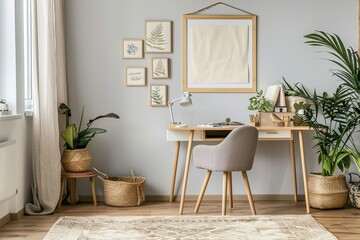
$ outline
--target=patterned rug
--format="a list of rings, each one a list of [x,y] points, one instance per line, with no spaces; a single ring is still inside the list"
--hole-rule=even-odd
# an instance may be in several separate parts
[[[260,215],[256,216],[153,216],[141,217],[133,216],[129,217],[119,216],[115,217],[111,216],[73,217],[60,217],[47,234],[44,239],[49,240],[80,239],[78,240],[93,239],[158,239],[252,239],[256,240],[267,239],[289,239],[293,240],[298,239],[323,239],[329,240],[337,238],[316,221],[311,215],[285,215],[273,216]]]

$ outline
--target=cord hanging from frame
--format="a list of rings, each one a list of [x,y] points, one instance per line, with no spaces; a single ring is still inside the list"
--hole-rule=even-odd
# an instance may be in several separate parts
[[[184,15],[193,15],[198,14],[209,9],[214,7],[218,5],[223,5],[245,13],[251,15],[256,15],[254,14],[244,10],[230,5],[222,2],[218,2],[213,4],[212,4],[208,6],[194,12],[186,14]]]

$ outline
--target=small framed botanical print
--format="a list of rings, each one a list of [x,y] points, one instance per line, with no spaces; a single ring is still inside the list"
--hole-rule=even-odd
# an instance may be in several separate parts
[[[126,86],[146,86],[146,68],[144,67],[127,67],[126,70]]]
[[[169,58],[152,58],[152,78],[155,79],[165,79],[169,78]]]
[[[155,21],[157,20],[151,21],[149,20],[145,22],[145,53],[171,53],[172,51],[172,21]]]
[[[139,39],[123,39],[123,58],[128,59],[142,59],[143,57],[143,40]]]
[[[150,105],[154,107],[168,106],[167,105],[167,85],[161,84],[152,84],[154,85],[150,85]]]

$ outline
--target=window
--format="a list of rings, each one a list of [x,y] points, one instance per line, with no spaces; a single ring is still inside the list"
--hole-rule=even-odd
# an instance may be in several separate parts
[[[31,36],[32,28],[32,17],[31,13],[32,1],[30,0],[26,0],[24,1],[23,10],[23,19],[24,33],[23,31],[24,37],[24,85],[25,111],[28,112],[32,112],[33,110],[33,105],[32,84],[32,62],[31,58],[32,52],[32,34]]]

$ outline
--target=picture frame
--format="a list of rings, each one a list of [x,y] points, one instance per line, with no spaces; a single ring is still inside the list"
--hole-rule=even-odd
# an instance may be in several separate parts
[[[126,70],[126,86],[146,86],[146,68],[144,67],[127,67]]]
[[[158,20],[146,20],[145,23],[145,38],[144,43],[145,49],[145,53],[172,53],[172,21]]]
[[[169,58],[152,58],[152,65],[151,63],[152,69],[151,67],[152,74],[152,78],[155,79],[168,79],[169,77]]]
[[[256,56],[257,52],[256,27],[256,15],[183,15],[183,91],[190,92],[256,92]]]
[[[167,85],[165,84],[151,84],[150,87],[150,106],[155,107],[166,107],[167,105],[168,100],[167,99]]]
[[[124,59],[140,59],[144,58],[143,49],[143,40],[141,39],[123,39],[122,44],[122,51],[123,55],[122,55]]]

